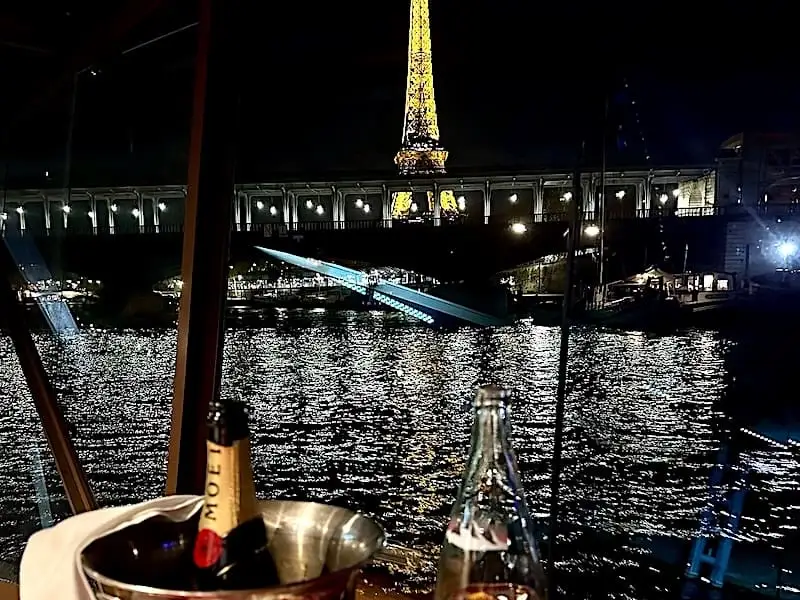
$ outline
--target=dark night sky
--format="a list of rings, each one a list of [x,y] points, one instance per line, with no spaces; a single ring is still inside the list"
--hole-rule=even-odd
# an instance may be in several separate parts
[[[792,60],[798,53],[785,3],[762,1],[754,8],[720,9],[693,3],[611,3],[431,0],[434,68],[442,141],[450,151],[450,167],[518,167],[531,169],[573,162],[577,136],[588,138],[591,162],[601,136],[604,91],[611,91],[610,127],[621,130],[628,147],[620,151],[615,134],[609,137],[610,164],[647,165],[634,117],[637,109],[653,165],[710,163],[721,140],[744,129],[799,129],[800,88]],[[287,5],[251,0],[242,36],[246,49],[241,85],[243,130],[239,171],[241,180],[266,180],[275,173],[390,170],[400,141],[405,82],[408,0],[354,1],[342,3],[295,1]],[[79,82],[72,183],[176,182],[184,180],[196,28],[149,47],[101,62],[99,76],[82,75]],[[65,148],[67,94],[62,94],[38,119],[17,128],[8,180],[22,181],[46,171],[58,182]],[[171,11],[168,18],[148,24],[148,31],[164,31],[195,18],[190,9]],[[621,97],[623,77],[630,83],[626,97]],[[26,80],[6,82],[25,90]]]

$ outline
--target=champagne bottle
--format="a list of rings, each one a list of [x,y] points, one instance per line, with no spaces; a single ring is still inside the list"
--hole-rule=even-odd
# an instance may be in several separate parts
[[[256,501],[250,454],[247,414],[243,405],[237,402],[219,401],[211,404],[208,421],[207,457],[205,495],[193,552],[193,559],[198,587],[205,590],[246,589],[269,587],[279,583],[277,569],[268,547],[268,533]]]
[[[538,551],[532,523],[519,477],[516,458],[510,443],[509,392],[494,386],[484,386],[478,390],[474,403],[474,417],[469,458],[459,493],[451,514],[440,556],[435,595],[435,600],[490,600],[502,598],[509,600],[546,600],[547,586]]]

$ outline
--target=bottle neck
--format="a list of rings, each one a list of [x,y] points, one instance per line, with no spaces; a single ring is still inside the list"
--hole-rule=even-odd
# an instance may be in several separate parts
[[[505,481],[514,471],[513,457],[510,448],[507,426],[508,417],[506,406],[493,404],[476,406],[471,438],[471,447],[466,476],[464,482],[464,492],[473,491],[478,487],[493,483],[499,478]]]
[[[234,404],[224,405],[217,403],[211,410],[209,417],[205,495],[205,501],[199,524],[200,529],[210,529],[220,537],[225,537],[229,531],[258,514],[252,470],[246,413],[241,405]]]

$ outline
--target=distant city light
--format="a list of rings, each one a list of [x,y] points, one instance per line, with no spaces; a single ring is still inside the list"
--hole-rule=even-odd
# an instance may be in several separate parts
[[[597,225],[591,224],[593,225],[588,225],[584,230],[585,235],[589,237],[595,237],[600,234],[600,229]]]
[[[666,193],[662,193],[659,198],[659,201],[662,205],[667,203],[668,199],[668,195]]]
[[[164,203],[163,201],[158,203],[158,209],[163,212],[164,211],[166,211],[167,207],[165,201]]]
[[[305,204],[306,208],[310,210],[314,208],[314,203],[310,199],[305,202]]]
[[[370,205],[368,203],[364,203],[363,205],[363,209],[364,213],[369,213],[371,209]]]
[[[133,208],[132,211],[132,216],[136,218],[138,218],[140,215],[140,210],[137,208]]]
[[[466,198],[462,195],[457,198],[457,205],[459,210],[464,211],[466,208]]]
[[[257,200],[255,204],[257,209],[259,210],[263,210],[265,206],[263,201],[259,200]]]
[[[568,191],[564,193],[561,198],[563,201],[568,202],[572,199],[572,192]]]
[[[70,213],[72,209],[70,205],[66,205],[62,206],[62,211],[66,214],[70,214]]]
[[[620,190],[615,193],[616,198],[621,200],[625,197],[626,193],[624,190]]]
[[[274,216],[277,215],[278,211],[276,207],[273,205],[271,205],[269,209],[270,215]]]
[[[796,243],[789,240],[781,242],[778,246],[778,253],[782,258],[787,259],[797,253],[798,248]]]
[[[323,215],[324,213],[324,207],[320,204],[316,206],[316,213],[319,215]]]
[[[513,204],[515,204],[518,200],[518,196],[516,193],[512,193],[509,197],[509,202]]]
[[[364,204],[364,203],[361,197],[357,198],[355,202],[355,206],[360,209],[363,208]]]
[[[511,231],[516,234],[519,235],[524,234],[527,230],[527,226],[523,223],[519,223],[519,222],[511,225]]]
[[[416,202],[412,202],[410,206],[410,210],[413,214],[414,213],[418,212],[418,206]]]

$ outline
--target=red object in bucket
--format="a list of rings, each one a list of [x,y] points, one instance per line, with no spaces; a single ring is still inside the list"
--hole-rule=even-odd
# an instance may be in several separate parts
[[[198,534],[193,553],[193,559],[196,566],[203,569],[208,568],[217,562],[221,555],[223,542],[222,538],[213,531],[209,529],[202,529]]]

